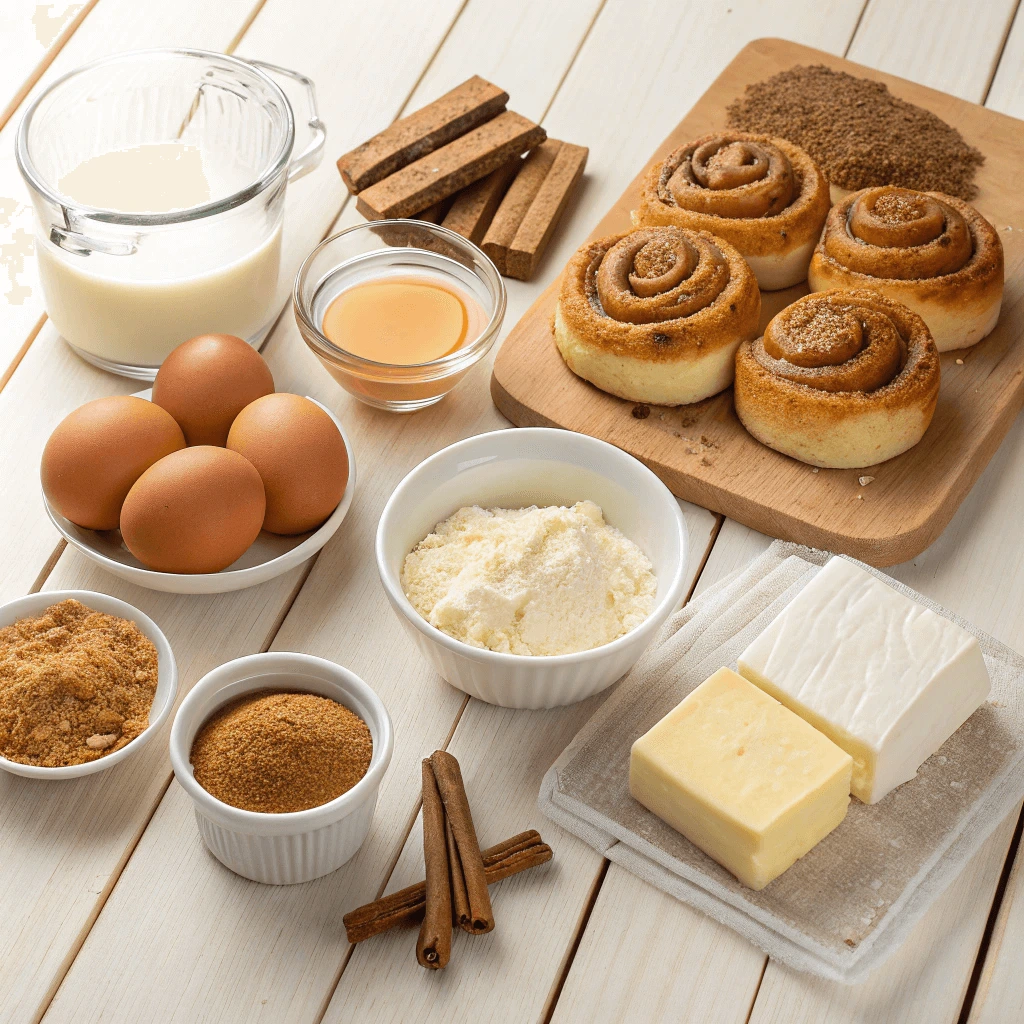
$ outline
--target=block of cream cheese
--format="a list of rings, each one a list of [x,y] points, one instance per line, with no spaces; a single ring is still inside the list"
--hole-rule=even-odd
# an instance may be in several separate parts
[[[852,762],[846,753],[794,713],[731,670],[722,667],[632,745],[629,782],[632,796],[754,890],[763,888],[819,842],[843,820],[848,807]]]
[[[834,557],[737,660],[740,673],[790,708],[852,755],[854,761],[852,793],[865,803],[876,803],[898,785],[914,778],[920,765],[979,707],[989,693],[990,682],[979,644],[967,631],[913,601],[844,558]]]

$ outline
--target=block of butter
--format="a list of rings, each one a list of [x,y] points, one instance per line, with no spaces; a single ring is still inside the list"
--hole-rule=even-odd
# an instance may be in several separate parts
[[[852,791],[862,802],[873,803],[916,775],[918,768],[984,702],[991,685],[978,641],[965,630],[900,593],[847,560],[834,556],[737,660],[740,673],[786,705],[852,755],[854,761]]]
[[[722,667],[632,745],[629,782],[632,796],[754,890],[763,888],[819,842],[844,819],[848,805],[852,763],[847,754],[794,713],[731,670]]]

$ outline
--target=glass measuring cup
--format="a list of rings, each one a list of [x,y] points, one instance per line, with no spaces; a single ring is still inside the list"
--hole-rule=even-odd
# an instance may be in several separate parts
[[[48,315],[68,343],[86,360],[107,370],[137,379],[152,379],[164,357],[179,343],[200,333],[231,333],[259,345],[274,318],[286,184],[315,168],[322,157],[326,131],[317,114],[313,82],[298,73],[262,62],[192,49],[155,49],[129,52],[94,61],[58,79],[31,104],[19,128],[16,150],[19,169],[29,188],[36,215],[36,251]],[[183,170],[182,156],[199,163],[208,194],[181,208],[117,210],[117,200],[93,207],[61,191],[70,174],[93,159],[126,152],[153,152],[169,144],[174,161],[167,178],[173,187]],[[270,73],[291,79],[304,89],[311,141],[294,159],[295,120],[290,100]],[[129,183],[145,193],[148,183],[142,174]]]

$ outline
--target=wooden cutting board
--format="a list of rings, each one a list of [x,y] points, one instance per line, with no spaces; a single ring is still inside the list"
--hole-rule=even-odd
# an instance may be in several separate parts
[[[675,408],[642,407],[604,393],[574,375],[561,360],[550,330],[559,281],[546,290],[509,334],[495,360],[491,389],[495,405],[517,426],[557,426],[606,439],[644,462],[680,497],[732,518],[765,534],[847,554],[881,567],[905,561],[920,553],[939,536],[997,448],[1024,402],[1024,205],[1019,173],[1024,163],[1024,123],[957,98],[788,41],[762,38],[743,48],[651,158],[652,165],[681,144],[726,125],[726,107],[750,85],[796,64],[818,63],[886,83],[895,95],[928,109],[956,128],[987,157],[977,177],[980,192],[974,204],[998,228],[1006,255],[1006,287],[1000,320],[994,332],[974,348],[942,355],[942,388],[933,422],[919,445],[904,454],[870,470],[817,470],[764,447],[746,432],[735,415],[731,389],[701,403]],[[595,229],[591,238],[628,230],[644,169]],[[763,293],[762,324],[808,290],[804,284],[784,291]],[[858,482],[863,475],[875,478],[864,486]]]

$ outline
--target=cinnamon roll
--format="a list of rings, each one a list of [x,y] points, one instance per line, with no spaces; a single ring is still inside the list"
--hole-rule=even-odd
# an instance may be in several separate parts
[[[811,261],[808,277],[811,290],[872,288],[910,308],[924,319],[940,352],[972,346],[990,333],[999,317],[1003,288],[1003,248],[997,232],[973,207],[959,199],[937,192],[925,193],[890,185],[855,191],[833,207]]]
[[[734,131],[709,134],[675,151],[652,168],[642,186],[639,209],[633,215],[637,225],[672,225],[710,232],[732,243],[750,265],[762,290],[776,290],[794,285],[806,279],[808,264],[830,207],[829,186],[823,174],[805,150],[783,139]]]
[[[677,405],[697,402],[726,388],[733,380],[735,351],[741,342],[756,337],[760,311],[760,295],[753,273],[733,246],[707,233],[674,227],[643,228],[587,243],[577,251],[566,268],[554,319],[554,337],[559,350],[570,370],[603,390],[627,400],[658,405]]]
[[[939,356],[926,325],[917,314],[873,291],[832,291],[809,294],[786,308],[770,321],[762,338],[743,344],[736,355],[735,408],[741,422],[761,443],[807,464],[830,468],[859,468],[881,463],[911,448],[920,440],[932,419],[940,386]]]

